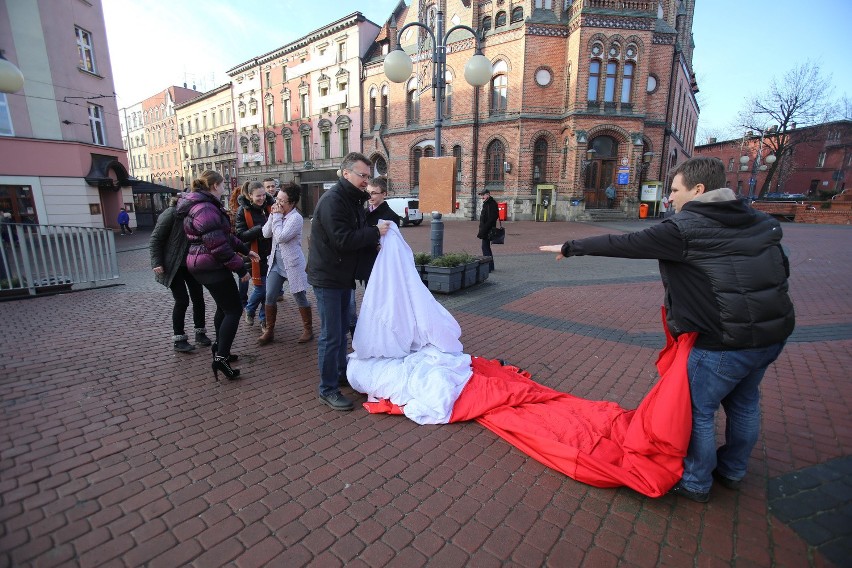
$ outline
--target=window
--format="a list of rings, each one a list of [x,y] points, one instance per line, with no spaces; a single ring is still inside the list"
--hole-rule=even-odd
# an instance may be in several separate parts
[[[511,13],[510,23],[515,23],[523,21],[524,17],[523,11],[523,7],[515,7]]]
[[[413,188],[419,189],[420,158],[423,156],[422,149],[418,147],[413,149],[412,154],[412,159],[411,170],[412,176],[410,184]]]
[[[632,84],[635,64],[629,62],[624,64],[623,72],[621,96],[621,103],[630,103],[632,98]]]
[[[533,165],[533,183],[546,183],[547,179],[547,162],[548,144],[545,138],[541,138],[536,141],[534,148]]]
[[[269,86],[271,82],[270,77],[270,71],[266,71],[265,74],[265,83],[267,87]]]
[[[456,161],[456,181],[461,184],[462,178],[462,151],[461,146],[457,145],[452,148],[452,154]]]
[[[205,113],[203,116],[203,126],[204,130],[207,130],[208,128],[208,121],[207,116]]]
[[[330,131],[322,131],[321,134],[321,142],[323,154],[322,155],[323,159],[328,159],[331,157],[330,136]]]
[[[381,120],[382,124],[388,124],[388,88],[386,85],[382,87],[381,96]]]
[[[284,139],[284,161],[288,163],[292,161],[292,147],[291,138],[288,137]]]
[[[282,67],[282,82],[285,83],[288,81],[287,74],[287,67],[288,66],[284,65]]]
[[[732,172],[734,169],[734,158],[730,158],[729,160],[727,172]]]
[[[249,102],[249,109],[250,113],[252,116],[256,116],[258,111],[258,103],[256,99],[252,98]]]
[[[491,95],[491,113],[501,113],[506,111],[507,105],[507,77],[504,72],[493,77],[492,82]],[[503,65],[505,68],[505,63]]]
[[[826,152],[820,152],[817,159],[817,167],[821,168],[824,167],[826,156]]]
[[[325,97],[327,97],[329,90],[327,86],[321,86],[319,89],[320,102]],[[329,107],[322,107],[320,111],[322,113],[327,113],[329,109]]]
[[[301,137],[302,145],[302,152],[303,160],[310,160],[310,133],[302,133]]]
[[[291,118],[291,112],[290,97],[282,100],[283,112],[283,121],[288,122]]]
[[[502,184],[504,181],[504,172],[505,150],[503,143],[499,140],[494,140],[488,146],[486,150],[486,157],[485,164],[486,170],[485,175],[487,184]]]
[[[605,85],[604,102],[609,103],[614,102],[615,85],[617,72],[617,63],[613,61],[607,62],[607,73],[605,81]]]
[[[600,75],[600,62],[595,60],[590,62],[589,75],[588,92],[587,99],[591,102],[596,102],[598,99],[598,95]]]
[[[501,11],[496,14],[494,25],[495,29],[506,25],[507,16],[505,11]]]
[[[14,136],[14,131],[6,95],[5,93],[0,93],[0,136]]]
[[[342,101],[339,105],[338,110],[344,111],[348,106],[348,95],[344,94]],[[338,92],[346,93],[348,83],[344,81],[340,81],[338,84]]]
[[[300,93],[300,113],[301,111],[300,118],[307,118],[310,116],[309,105],[309,97],[308,93]]]
[[[453,76],[451,72],[447,71],[445,75],[446,78],[445,83],[445,96],[443,112],[444,118],[450,118],[452,114],[452,103],[453,85],[452,87]]]
[[[253,134],[251,138],[252,146],[252,150],[255,154],[260,152],[260,138],[257,134]]]
[[[535,0],[535,7],[537,8],[552,9],[552,0]]]
[[[416,80],[412,79],[408,85],[408,90],[406,98],[406,115],[408,124],[414,124],[419,123],[420,117],[420,106],[419,97]]]
[[[103,111],[103,107],[90,103],[88,105],[88,110],[89,120],[93,143],[101,146],[106,145]]]
[[[485,16],[482,20],[481,30],[483,33],[489,31],[491,28],[491,24],[492,20],[490,16]]]
[[[377,106],[377,92],[375,87],[370,90],[369,99],[369,124],[370,130],[374,129],[376,125],[377,111],[376,104]]]
[[[267,124],[271,125],[274,124],[274,106],[272,102],[273,101],[269,101],[267,105]]]
[[[90,33],[78,27],[75,27],[79,58],[79,68],[92,73],[97,73],[93,48],[92,38]]]
[[[346,46],[345,42],[342,42],[338,44],[338,63],[341,63],[345,61],[347,57],[346,56]]]
[[[339,129],[340,147],[341,148],[340,155],[345,157],[349,152],[349,127],[342,127]]]
[[[267,164],[275,164],[275,156],[276,144],[274,138],[267,139]]]

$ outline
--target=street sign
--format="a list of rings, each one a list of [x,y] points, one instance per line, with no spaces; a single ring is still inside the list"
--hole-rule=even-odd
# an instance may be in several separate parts
[[[313,169],[313,165],[311,161],[305,161],[304,165],[304,169],[307,170]]]

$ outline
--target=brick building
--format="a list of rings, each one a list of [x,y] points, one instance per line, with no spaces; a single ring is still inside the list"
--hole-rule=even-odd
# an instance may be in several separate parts
[[[359,12],[355,12],[279,48],[232,68],[228,73],[232,78],[234,102],[238,109],[235,126],[239,140],[238,155],[238,181],[273,177],[283,182],[295,181],[301,184],[304,192],[300,208],[309,215],[322,192],[337,180],[336,172],[345,153],[360,149],[362,110],[360,83],[363,56],[379,32],[379,26],[369,21]]]
[[[618,206],[633,213],[642,179],[667,182],[666,171],[692,155],[698,110],[694,95],[697,89],[692,68],[692,22],[695,0],[634,1],[594,0],[526,0],[521,2],[454,0],[414,0],[409,7],[400,1],[366,57],[363,88],[367,106],[362,133],[364,150],[379,172],[387,171],[394,193],[418,193],[418,158],[435,155],[434,138],[435,103],[431,94],[428,64],[433,49],[418,27],[407,28],[399,42],[416,64],[410,80],[402,84],[390,83],[383,73],[384,56],[397,46],[397,31],[413,20],[433,27],[438,10],[443,12],[448,28],[461,24],[480,30],[484,54],[492,61],[493,75],[490,85],[475,89],[463,79],[464,64],[474,53],[475,41],[469,32],[457,30],[447,38],[447,99],[442,137],[442,154],[457,157],[458,216],[470,217],[479,204],[474,191],[487,186],[498,201],[507,201],[510,219],[536,219],[543,199],[549,201],[551,219],[573,218],[583,208],[605,207],[604,189],[612,183],[618,191]]]
[[[845,182],[852,174],[852,120],[841,120],[800,128],[793,127],[782,134],[771,128],[761,137],[760,133],[746,132],[743,137],[719,142],[715,141],[695,147],[695,155],[718,157],[726,164],[728,186],[743,196],[759,197],[768,193],[800,194],[811,200],[824,199],[845,190]],[[766,157],[771,154],[779,147],[777,138],[787,136],[784,146],[788,148],[765,170],[756,169],[753,175],[755,159],[759,152],[761,156],[760,164],[766,164]],[[756,179],[751,192],[749,182],[752,177]]]

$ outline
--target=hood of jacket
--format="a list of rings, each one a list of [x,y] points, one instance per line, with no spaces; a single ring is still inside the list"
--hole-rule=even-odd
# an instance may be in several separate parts
[[[757,212],[746,204],[744,200],[738,198],[730,188],[720,188],[703,193],[682,206],[684,211],[691,211],[711,219],[725,226],[734,227],[749,225],[754,222]]]
[[[193,191],[195,192],[180,193],[176,209],[178,216],[182,218],[187,216],[190,210],[194,205],[205,202],[209,202],[221,209],[222,207],[221,202],[210,193],[206,191]]]

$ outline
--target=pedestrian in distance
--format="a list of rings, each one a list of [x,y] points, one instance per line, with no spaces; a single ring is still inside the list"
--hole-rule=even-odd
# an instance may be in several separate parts
[[[616,196],[616,191],[613,185],[609,184],[605,190],[605,194],[607,201],[607,207],[610,209],[613,209]]]
[[[189,343],[185,328],[185,316],[191,300],[194,326],[194,340],[196,345],[210,346],[212,342],[206,335],[207,331],[205,325],[206,311],[202,285],[194,278],[187,268],[186,259],[189,247],[189,242],[184,232],[182,221],[176,213],[175,205],[179,199],[171,198],[170,206],[160,214],[150,236],[149,247],[152,269],[158,282],[170,289],[174,300],[172,314],[173,336],[173,347],[175,351],[187,353],[194,351],[196,347]]]
[[[259,260],[257,253],[251,250],[233,234],[230,220],[220,200],[224,189],[224,180],[218,172],[206,169],[192,184],[192,192],[181,196],[177,205],[177,214],[183,221],[183,227],[190,244],[187,259],[187,269],[208,291],[215,301],[217,309],[214,318],[216,340],[212,346],[213,357],[212,368],[217,381],[219,370],[229,379],[238,379],[241,371],[233,368],[230,364],[238,358],[229,352],[238,328],[242,311],[238,289],[233,276],[234,271],[243,280],[248,281],[250,275],[245,266],[243,255],[253,260]]]
[[[263,229],[264,237],[270,238],[272,243],[267,280],[265,305],[267,328],[257,343],[264,345],[273,341],[278,312],[277,297],[285,279],[289,282],[289,288],[298,309],[303,326],[303,332],[296,342],[306,343],[314,339],[312,311],[306,292],[308,286],[305,257],[302,248],[302,234],[304,219],[297,207],[301,194],[301,188],[293,183],[282,187],[278,192],[268,220]]]
[[[479,221],[479,227],[477,237],[482,240],[481,247],[482,255],[491,258],[489,265],[489,270],[494,272],[494,262],[491,247],[490,233],[496,226],[498,219],[498,207],[496,201],[492,198],[489,190],[485,189],[478,194],[482,197],[482,208]]]
[[[597,236],[539,248],[543,251],[558,253],[556,258],[586,255],[658,260],[663,283],[667,326],[674,336],[693,331],[699,335],[688,357],[687,371],[692,405],[692,430],[682,478],[670,492],[698,502],[708,502],[714,478],[721,486],[736,491],[746,473],[749,456],[758,438],[760,419],[760,383],[769,365],[777,359],[795,325],[794,308],[788,293],[789,262],[781,246],[782,230],[778,220],[746,205],[726,185],[724,164],[717,158],[698,157],[685,161],[673,171],[670,199],[675,214],[644,230],[628,234]],[[721,404],[726,414],[725,443],[716,448],[715,414]]]
[[[121,235],[132,234],[133,232],[129,225],[130,221],[129,215],[125,208],[122,207],[117,217],[117,221],[120,226],[121,231]]]
[[[252,181],[245,184],[241,195],[238,200],[239,208],[235,217],[235,231],[238,238],[248,245],[250,249],[258,254],[260,258],[260,262],[252,262],[250,268],[251,274],[252,290],[244,309],[245,322],[252,327],[255,322],[255,314],[260,311],[259,315],[261,331],[265,333],[266,325],[266,317],[263,306],[266,295],[266,277],[268,270],[268,258],[272,248],[271,240],[263,235],[263,227],[267,221],[270,209],[274,203],[274,198],[267,194],[261,182]]]
[[[366,190],[372,167],[370,160],[361,153],[350,153],[344,157],[338,182],[322,195],[317,203],[312,220],[307,274],[316,298],[321,327],[318,343],[318,363],[320,375],[319,398],[334,410],[348,411],[354,408],[353,403],[340,392],[340,385],[346,382],[347,331],[349,320],[351,292],[354,288],[357,268],[364,249],[376,249],[389,224],[381,223],[376,227],[368,227],[364,205],[368,198]]]

